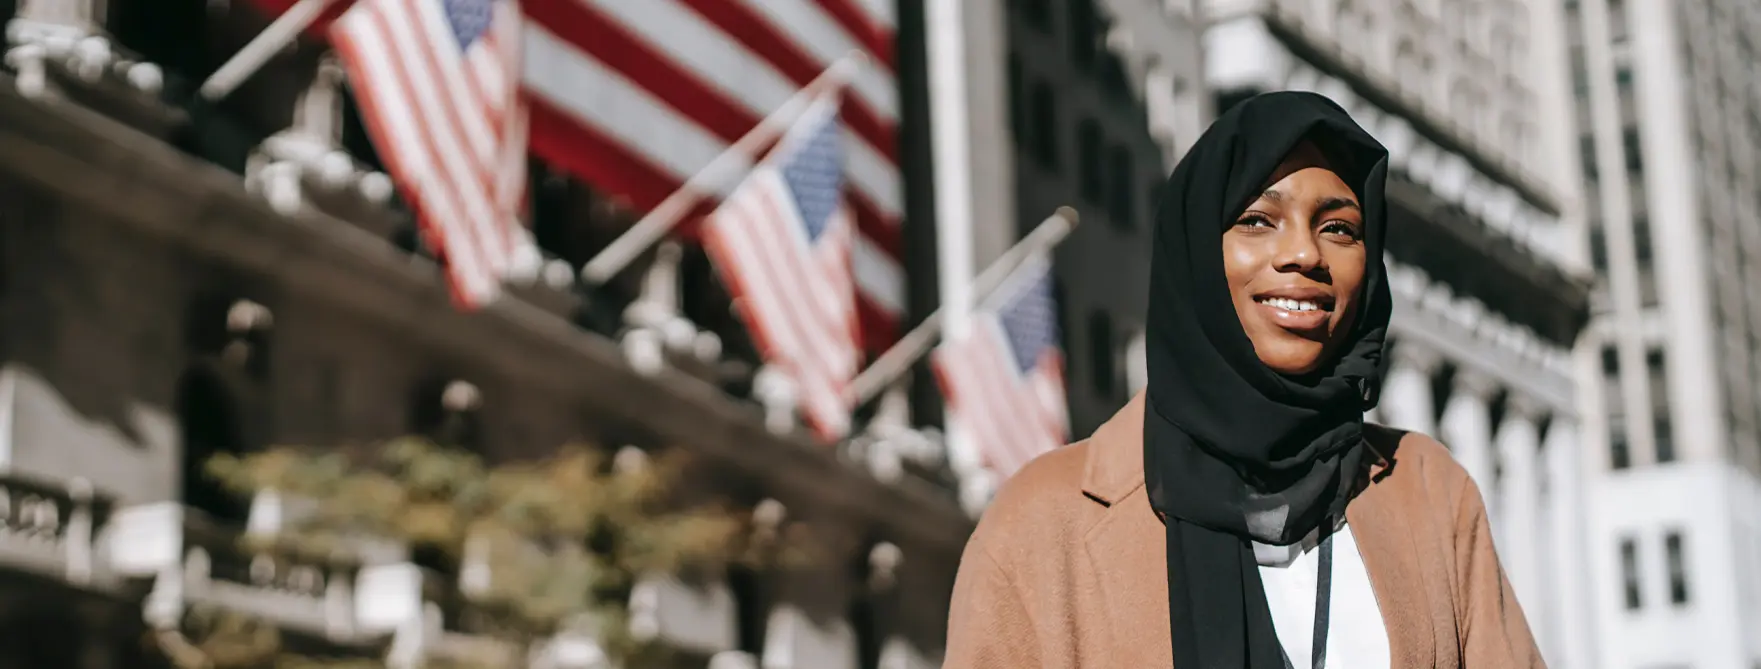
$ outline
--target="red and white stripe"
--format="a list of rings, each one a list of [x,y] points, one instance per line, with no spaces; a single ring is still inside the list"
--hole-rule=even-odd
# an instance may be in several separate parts
[[[622,198],[639,210],[651,209],[837,60],[854,49],[869,52],[872,64],[854,75],[840,120],[849,131],[846,202],[857,232],[850,251],[866,343],[871,350],[890,343],[904,308],[901,227],[903,201],[898,160],[898,90],[892,67],[893,16],[886,0],[523,0],[527,17],[525,85],[532,110],[532,147],[541,157]],[[731,195],[738,180],[731,174],[706,195],[719,200]]]
[[[986,467],[1005,478],[1039,455],[1064,445],[1069,429],[1063,405],[1063,357],[1052,348],[1025,379],[1016,372],[1000,327],[994,317],[978,316],[965,335],[947,342],[932,352],[932,362],[947,405],[951,426],[963,433],[965,441],[977,448]]]
[[[847,390],[861,363],[855,293],[850,270],[850,250],[855,227],[843,206],[816,243],[809,242],[778,172],[762,166],[713,213],[704,227],[704,244],[726,282],[764,360],[783,369],[795,383],[803,418],[816,435],[830,443],[849,433],[851,418]]]
[[[424,235],[445,259],[454,296],[464,306],[476,307],[497,296],[515,249],[524,239],[518,216],[526,188],[526,143],[528,120],[519,89],[521,20],[519,10],[511,0],[498,1],[489,31],[462,53],[443,13],[441,0],[360,0],[348,8],[330,27],[331,40],[350,79],[368,131],[392,177],[415,212]]]

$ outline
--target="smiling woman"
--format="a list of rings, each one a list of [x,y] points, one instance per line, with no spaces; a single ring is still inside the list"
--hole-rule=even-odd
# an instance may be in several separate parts
[[[1038,457],[1003,485],[968,544],[955,585],[945,666],[972,669],[1094,667],[1321,669],[1325,666],[1507,668],[1544,666],[1499,563],[1479,490],[1445,448],[1429,438],[1364,423],[1364,412],[1377,405],[1384,340],[1393,308],[1381,251],[1388,233],[1384,191],[1388,153],[1336,104],[1316,94],[1285,92],[1252,97],[1225,114],[1193,145],[1160,191],[1155,219],[1145,349],[1147,387],[1089,439]]]

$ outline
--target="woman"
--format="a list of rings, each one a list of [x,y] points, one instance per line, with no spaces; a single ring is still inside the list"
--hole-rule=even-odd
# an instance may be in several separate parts
[[[1160,197],[1153,249],[1148,327],[1148,388],[1087,440],[1037,458],[1003,486],[966,548],[953,595],[946,666],[952,669],[1098,668],[1303,669],[1330,667],[1542,667],[1542,661],[1494,552],[1480,492],[1465,472],[1432,438],[1364,424],[1362,413],[1374,406],[1391,303],[1384,271],[1386,151],[1333,102],[1314,94],[1285,92],[1254,96],[1220,117],[1177,166]]]

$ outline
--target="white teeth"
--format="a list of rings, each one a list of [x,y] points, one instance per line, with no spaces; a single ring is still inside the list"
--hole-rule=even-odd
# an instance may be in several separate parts
[[[1283,309],[1287,311],[1314,311],[1320,309],[1319,305],[1312,301],[1302,301],[1286,298],[1270,297],[1262,300],[1263,303]]]

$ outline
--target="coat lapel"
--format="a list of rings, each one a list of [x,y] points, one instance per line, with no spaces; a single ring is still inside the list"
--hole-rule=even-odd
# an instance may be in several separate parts
[[[1372,438],[1370,443],[1383,457],[1384,463],[1374,466],[1369,486],[1348,506],[1346,515],[1366,568],[1389,639],[1392,665],[1398,667],[1433,667],[1437,658],[1436,638],[1428,585],[1421,567],[1426,560],[1417,543],[1419,533],[1397,492],[1397,461],[1393,451]]]
[[[1086,539],[1088,559],[1106,605],[1107,630],[1112,637],[1111,649],[1115,656],[1109,657],[1107,666],[1128,667],[1172,667],[1172,655],[1168,608],[1168,588],[1165,545],[1161,539],[1165,530],[1140,490],[1110,507],[1104,518],[1090,530]]]
[[[1089,569],[1105,604],[1105,633],[1111,636],[1106,667],[1172,667],[1171,637],[1168,627],[1168,591],[1164,528],[1149,505],[1143,489],[1142,446],[1143,394],[1139,394],[1090,438],[1083,488],[1090,500],[1107,507],[1100,520],[1084,534]]]

